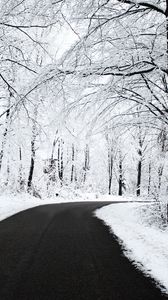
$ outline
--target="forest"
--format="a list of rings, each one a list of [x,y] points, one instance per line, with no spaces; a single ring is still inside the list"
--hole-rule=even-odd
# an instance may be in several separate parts
[[[158,201],[167,197],[168,191],[168,163],[167,159],[168,143],[168,24],[168,1],[156,0],[88,0],[84,1],[78,0],[0,0],[0,123],[0,192],[27,192],[37,197],[55,197],[65,190],[69,193],[79,191],[113,195],[132,195],[149,197]]]

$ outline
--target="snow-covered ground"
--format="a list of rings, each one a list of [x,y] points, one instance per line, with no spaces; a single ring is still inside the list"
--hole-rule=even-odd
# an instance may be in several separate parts
[[[15,194],[5,193],[0,196],[0,220],[2,220],[19,212],[36,206],[54,203],[62,203],[79,201],[93,201],[100,200],[99,196],[97,194],[93,193],[87,193],[83,194],[79,192],[76,194],[74,193],[72,194],[65,190],[61,193],[60,197],[51,198],[39,199],[32,196],[26,193],[21,193]],[[111,199],[106,199],[106,201],[111,201]]]
[[[156,216],[154,206],[157,204],[131,203],[125,203],[121,204],[111,204],[95,211],[95,215],[110,227],[110,231],[115,234],[119,242],[122,246],[125,255],[140,269],[147,275],[155,279],[157,286],[158,284],[163,292],[168,293],[168,230],[164,227],[158,214]]]
[[[32,196],[26,193],[15,194],[8,194],[6,193],[0,196],[0,220],[2,220],[16,213],[27,209],[32,207],[53,203],[61,203],[72,202],[79,201],[77,202],[84,201],[115,201],[119,202],[120,201],[133,201],[132,197],[128,198],[123,198],[115,196],[101,196],[100,194],[92,193],[82,193],[80,192],[71,194],[66,191],[67,190],[63,191],[60,197],[51,198],[39,199]]]
[[[0,220],[2,220],[19,212],[36,206],[54,203],[74,202],[74,198],[72,196],[71,198],[65,197],[55,197],[55,199],[49,198],[43,199],[39,199],[32,196],[26,193],[22,193],[14,195],[8,194],[4,194],[0,196]],[[78,197],[76,201],[82,201],[82,198]],[[91,195],[90,198],[88,197],[87,201],[91,201],[89,200],[92,199]]]

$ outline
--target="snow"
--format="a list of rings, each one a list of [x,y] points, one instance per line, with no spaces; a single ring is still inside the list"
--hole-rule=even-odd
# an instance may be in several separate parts
[[[104,201],[121,202],[150,202],[152,201],[153,203],[153,200],[150,200],[150,199],[146,197],[142,197],[128,196],[121,196],[111,195],[103,194],[105,195],[100,194],[96,194],[97,198],[99,198],[99,200]]]
[[[65,189],[61,192],[59,197],[51,198],[39,199],[32,196],[27,193],[17,193],[15,194],[5,193],[0,196],[0,221],[17,213],[24,210],[41,205],[56,203],[55,204],[61,203],[72,202],[79,201],[77,202],[86,201],[91,201],[100,200],[98,195],[95,193],[82,193],[79,191],[76,193],[71,193],[67,190]],[[111,201],[110,197],[109,199],[105,201]]]
[[[149,212],[150,215],[150,206],[155,204],[133,203],[125,203],[121,204],[117,204],[111,204],[100,209],[96,210],[95,215],[110,227],[110,231],[116,236],[123,249],[124,253],[132,262],[135,265],[142,270],[145,275],[152,277],[155,281],[157,286],[159,286],[164,293],[168,293],[168,251],[167,253],[168,245],[168,229],[160,228],[155,224],[151,222],[146,222],[145,217],[143,220],[143,211],[145,211],[145,216]]]
[[[98,193],[84,193],[79,190],[80,191],[74,192],[73,193],[67,189],[65,189],[60,192],[59,190],[59,197],[39,199],[32,196],[27,193],[19,193],[13,194],[9,193],[5,193],[0,196],[0,220],[2,220],[21,211],[37,206],[42,205],[54,203],[56,204],[59,203],[75,202],[88,201],[105,201],[109,202],[114,201],[118,202],[123,201],[136,201],[131,197],[127,197],[127,198],[116,196],[102,195]],[[144,201],[144,198],[140,200]]]
[[[0,220],[6,219],[6,218],[11,216],[19,212],[27,209],[33,207],[40,205],[42,201],[38,200],[35,198],[27,194],[9,195],[1,195],[0,198]]]
[[[56,203],[54,204],[72,202],[91,201],[122,202],[134,201],[136,200],[131,197],[125,197],[127,198],[116,196],[102,195],[98,193],[84,193],[80,191],[74,192],[73,193],[68,190],[65,189],[60,192],[59,190],[59,197],[55,197],[49,198],[39,199],[32,196],[27,193],[17,193],[13,194],[9,193],[5,193],[0,196],[0,221],[21,211],[34,207],[41,205],[49,204]],[[141,201],[145,201],[145,199],[141,198]]]

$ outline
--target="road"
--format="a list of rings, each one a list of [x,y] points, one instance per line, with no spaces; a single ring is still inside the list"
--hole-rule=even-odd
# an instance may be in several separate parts
[[[95,209],[107,204],[104,202],[87,202],[85,203],[51,204],[38,207],[27,210],[0,222],[0,300],[83,300],[159,300],[168,299],[166,295],[162,295],[160,291],[151,279],[147,278],[131,264],[127,258],[123,256],[121,248],[113,235],[109,233],[108,228],[99,220],[92,215]]]

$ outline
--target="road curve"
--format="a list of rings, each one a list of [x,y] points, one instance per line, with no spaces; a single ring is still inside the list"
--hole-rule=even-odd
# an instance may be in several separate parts
[[[95,209],[107,204],[106,202],[86,202],[84,203],[53,204],[38,207],[27,210],[0,222],[0,300],[96,300],[159,300],[168,299],[167,296],[162,294],[151,279],[147,278],[131,264],[127,258],[123,256],[121,248],[113,235],[109,233],[108,228],[99,220],[92,216]]]

